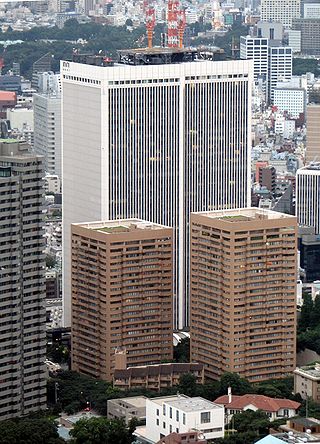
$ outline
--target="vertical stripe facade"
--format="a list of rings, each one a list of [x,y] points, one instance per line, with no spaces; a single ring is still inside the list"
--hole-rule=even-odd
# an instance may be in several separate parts
[[[252,60],[226,61],[204,61],[140,66],[123,65],[110,67],[103,67],[71,62],[61,66],[63,82],[64,194],[64,293],[65,307],[70,307],[68,277],[70,273],[69,257],[70,223],[110,219],[137,218],[173,227],[174,237],[174,327],[181,328],[189,324],[189,219],[191,211],[206,211],[228,208],[244,208],[250,203],[251,95],[253,76],[253,64]],[[90,120],[90,132],[84,125]]]
[[[318,168],[306,167],[297,171],[296,198],[296,212],[299,225],[309,226],[315,228],[315,234],[320,234],[320,163]]]
[[[108,94],[109,174],[109,213],[111,219],[137,217],[157,223],[174,227],[175,239],[175,261],[174,282],[176,325],[188,325],[189,319],[189,218],[191,212],[228,208],[241,208],[247,206],[248,124],[248,79],[209,79],[201,80],[186,77],[173,79],[168,83],[121,86],[109,88]],[[180,99],[184,102],[183,129],[179,124]],[[179,200],[183,201],[184,214],[182,226],[179,218]],[[183,139],[183,159],[178,149],[180,138]],[[182,162],[184,166],[184,174],[180,177],[179,166]],[[183,180],[183,195],[181,195],[179,184]],[[179,280],[179,269],[183,271],[183,278]],[[179,238],[179,231],[183,236],[183,243]]]

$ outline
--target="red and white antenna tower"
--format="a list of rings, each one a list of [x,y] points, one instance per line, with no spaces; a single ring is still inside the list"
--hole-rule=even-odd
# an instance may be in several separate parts
[[[148,44],[148,48],[152,48],[153,31],[155,26],[155,11],[153,7],[154,6],[149,6],[147,10],[146,11],[146,22],[147,34]]]
[[[185,10],[181,9],[178,13],[178,30],[179,44],[179,48],[183,48],[183,40],[185,27],[186,23],[186,19]]]
[[[168,3],[168,14],[167,18],[168,32],[168,37],[167,41],[168,43],[168,47],[177,47],[178,45],[178,21],[179,1],[177,0],[169,0]]]

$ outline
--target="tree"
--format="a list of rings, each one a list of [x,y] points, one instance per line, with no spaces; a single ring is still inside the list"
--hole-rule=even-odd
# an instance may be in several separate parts
[[[301,332],[306,331],[310,326],[311,316],[314,306],[311,294],[309,293],[304,293],[303,296],[303,304],[301,308],[301,312],[299,321],[298,326],[298,331]]]
[[[313,304],[313,308],[310,314],[310,327],[313,328],[318,327],[320,324],[320,294],[316,294],[318,295],[316,296]]]
[[[52,268],[56,265],[56,261],[55,258],[50,255],[46,255],[46,259],[45,257],[46,263],[46,267],[48,268]]]
[[[102,417],[98,418],[82,419],[76,422],[75,426],[70,433],[73,439],[73,444],[131,444],[132,440],[132,435],[130,432],[123,419],[109,419]]]
[[[190,338],[186,337],[181,340],[174,348],[174,358],[175,362],[190,362]]]
[[[52,421],[45,418],[39,419],[20,419],[0,422],[0,444],[15,444],[19,443],[28,444],[62,444],[66,442],[59,437],[56,424]]]
[[[234,414],[230,425],[239,432],[244,433],[249,431],[253,431],[258,435],[263,436],[268,434],[268,429],[270,425],[269,419],[266,413],[260,410],[255,411],[247,410],[240,413]]]
[[[255,432],[249,431],[250,432],[241,433],[237,433],[229,436],[225,438],[221,438],[217,439],[214,440],[214,444],[252,444],[256,442],[257,438],[257,436]]]
[[[195,376],[191,373],[185,373],[180,376],[179,380],[179,384],[178,388],[181,393],[191,397],[196,396],[197,396],[197,389],[196,376]]]
[[[293,399],[295,395],[291,395],[294,389],[294,377],[288,377],[281,379],[275,379],[264,381],[260,383],[255,385],[256,393],[259,394],[272,397],[281,398]]]
[[[234,394],[241,395],[254,392],[253,391],[253,389],[251,385],[245,378],[241,378],[237,373],[227,372],[222,375],[222,376],[220,380],[220,395],[227,394],[229,386],[232,390],[233,395]]]

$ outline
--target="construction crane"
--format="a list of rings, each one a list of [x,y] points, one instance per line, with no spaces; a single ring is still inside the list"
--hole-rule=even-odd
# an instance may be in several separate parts
[[[168,13],[167,17],[168,31],[168,47],[183,47],[183,37],[185,26],[185,12],[180,6],[179,0],[168,0]]]
[[[148,44],[148,48],[152,48],[153,44],[152,46],[153,33],[155,25],[155,11],[153,6],[149,5],[149,6],[146,11],[146,24],[147,34]]]

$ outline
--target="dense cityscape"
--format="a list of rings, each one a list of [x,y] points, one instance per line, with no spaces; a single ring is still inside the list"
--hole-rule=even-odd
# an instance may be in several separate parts
[[[247,444],[320,443],[320,0],[107,0],[36,0],[0,2],[0,444]]]

